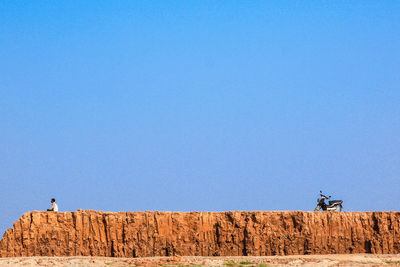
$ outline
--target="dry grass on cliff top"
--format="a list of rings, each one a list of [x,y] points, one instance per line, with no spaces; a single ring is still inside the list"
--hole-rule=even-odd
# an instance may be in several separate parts
[[[108,267],[143,266],[162,266],[166,267],[173,266],[188,266],[192,267],[197,266],[256,266],[260,267],[275,266],[400,266],[400,254],[394,255],[360,254],[346,255],[310,255],[288,256],[262,256],[258,257],[252,256],[245,257],[241,256],[235,257],[202,257],[198,256],[176,257],[161,257],[139,258],[119,258],[97,257],[80,257],[76,256],[70,257],[27,257],[5,258],[0,258],[0,266],[23,266],[27,267],[36,266],[47,266],[94,267],[102,266]]]

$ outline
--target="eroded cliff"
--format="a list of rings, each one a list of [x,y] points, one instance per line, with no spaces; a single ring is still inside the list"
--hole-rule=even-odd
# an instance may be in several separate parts
[[[28,212],[15,222],[12,229],[6,231],[0,243],[0,257],[31,256],[70,256],[75,255],[98,256],[133,257],[182,255],[216,256],[267,255],[318,254],[343,253],[400,253],[400,212],[304,212],[296,211],[274,212],[177,212],[124,212],[112,213],[86,210],[73,212]]]

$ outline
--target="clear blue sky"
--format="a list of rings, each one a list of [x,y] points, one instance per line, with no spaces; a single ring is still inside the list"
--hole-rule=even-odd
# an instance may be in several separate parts
[[[400,210],[400,1],[0,1],[0,227],[1,233],[26,211],[48,209],[51,196],[56,198],[61,210],[91,209],[112,211],[161,210],[185,211],[266,210],[313,210],[320,189],[344,201],[344,210]]]

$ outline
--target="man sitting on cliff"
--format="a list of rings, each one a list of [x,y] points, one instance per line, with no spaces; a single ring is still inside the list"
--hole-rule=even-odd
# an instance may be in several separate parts
[[[57,213],[58,209],[58,205],[55,203],[55,199],[53,197],[51,200],[52,205],[50,209],[47,209],[47,211],[56,211]]]

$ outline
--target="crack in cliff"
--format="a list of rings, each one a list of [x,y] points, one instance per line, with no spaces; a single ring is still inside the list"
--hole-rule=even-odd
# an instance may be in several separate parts
[[[215,227],[215,233],[217,245],[219,246],[221,245],[220,236],[220,227],[219,222],[217,222],[214,227]]]
[[[231,212],[227,212],[226,215],[228,219],[228,221],[232,224],[234,224],[234,219]]]
[[[243,243],[242,254],[244,256],[248,256],[247,245],[248,234],[247,227],[247,223],[246,225],[243,233],[244,235],[242,243]]]
[[[378,219],[375,212],[372,215],[373,224],[373,228],[376,234],[379,234],[380,228],[379,230]]]
[[[154,221],[155,225],[156,233],[159,233],[158,222],[157,221],[157,217],[155,213],[153,216],[154,217]]]
[[[109,245],[109,239],[108,234],[109,236],[107,226],[106,216],[105,213],[102,217],[103,228],[104,230],[106,240],[107,248]],[[111,248],[110,250],[110,255],[111,253]]]

